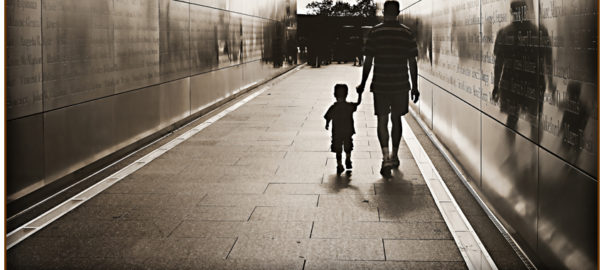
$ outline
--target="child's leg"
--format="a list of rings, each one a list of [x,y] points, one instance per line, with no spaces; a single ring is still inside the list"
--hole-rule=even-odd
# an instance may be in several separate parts
[[[346,162],[345,160],[346,168],[348,169],[352,169],[351,153],[352,152],[348,151],[346,153]]]
[[[342,138],[337,136],[332,135],[332,144],[331,148],[332,152],[336,153],[337,168],[337,175],[341,174],[344,170],[344,168],[342,164]]]
[[[348,138],[347,138],[344,143],[344,150],[346,153],[346,162],[345,162],[347,170],[348,169],[352,169],[351,154],[353,148],[352,137],[352,136]]]
[[[344,170],[344,166],[342,164],[342,155],[341,151],[337,152],[336,153],[337,166],[336,171],[339,176]]]

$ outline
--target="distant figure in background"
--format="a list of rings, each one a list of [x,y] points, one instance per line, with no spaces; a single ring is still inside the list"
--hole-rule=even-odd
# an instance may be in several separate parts
[[[353,60],[353,66],[356,66],[358,61],[358,66],[362,66],[363,52],[362,54],[363,41],[361,37],[356,35],[352,36],[351,35],[352,52],[351,52]]]
[[[384,22],[373,27],[369,33],[365,51],[365,61],[363,67],[362,80],[356,91],[361,95],[364,89],[375,58],[375,66],[371,86],[374,98],[374,110],[378,120],[377,134],[383,155],[383,160],[380,172],[383,177],[388,178],[392,177],[391,169],[399,166],[398,151],[402,135],[402,124],[401,117],[408,112],[409,89],[414,102],[418,102],[419,94],[417,80],[417,62],[418,50],[415,37],[411,30],[397,21],[397,17],[400,11],[398,1],[385,1],[384,6]],[[389,150],[389,142],[388,121],[389,115],[392,122],[392,155]],[[411,76],[411,85],[409,81],[409,72]]]
[[[315,35],[311,35],[308,41],[308,64],[312,67],[316,67],[316,68],[320,67],[320,63],[319,42],[319,38]]]
[[[295,38],[289,35],[288,34],[286,41],[286,60],[290,65],[295,64],[297,64],[298,51],[297,47],[296,40]]]
[[[353,147],[352,137],[355,133],[353,115],[361,101],[361,96],[359,93],[357,102],[355,103],[346,102],[346,98],[348,93],[348,87],[344,84],[337,84],[334,88],[334,97],[336,98],[336,102],[329,108],[324,117],[326,120],[326,124],[325,128],[329,130],[329,123],[332,122],[332,134],[331,151],[336,153],[337,167],[336,169],[339,176],[344,170],[342,163],[342,146],[346,155],[346,159],[345,164],[347,169],[352,169],[351,154]]]
[[[544,94],[546,89],[546,79],[553,93],[555,88],[552,77],[552,54],[551,43],[547,29],[543,26],[537,27],[527,16],[534,13],[529,7],[526,0],[513,0],[510,5],[513,22],[499,31],[496,37],[493,53],[496,57],[494,72],[494,88],[491,96],[493,101],[500,102],[500,111],[507,114],[506,126],[516,131],[519,118],[521,113],[527,114],[531,127],[530,139],[539,143],[539,118],[543,109]],[[514,140],[515,136],[511,136],[509,140]],[[541,41],[538,37],[541,32]]]
[[[340,36],[336,36],[335,39],[334,46],[335,48],[333,56],[335,61],[339,64],[344,61],[345,63],[345,42]]]

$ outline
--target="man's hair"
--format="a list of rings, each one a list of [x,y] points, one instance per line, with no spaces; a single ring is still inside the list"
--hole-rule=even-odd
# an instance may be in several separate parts
[[[346,98],[346,97],[348,93],[348,88],[346,84],[336,84],[334,88],[334,96],[337,98]]]
[[[398,1],[390,0],[389,0],[384,3],[384,15],[389,16],[396,16],[398,15],[400,11],[399,9],[400,7]]]

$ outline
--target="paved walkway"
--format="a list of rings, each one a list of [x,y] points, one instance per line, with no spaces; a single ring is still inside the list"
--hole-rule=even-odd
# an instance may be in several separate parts
[[[349,100],[356,100],[354,87],[359,81],[361,69],[347,65],[331,65],[317,69],[307,67],[288,76],[260,95],[87,202],[9,250],[7,255],[9,269],[320,269],[466,269],[465,264],[449,232],[409,151],[403,142],[400,151],[401,167],[388,182],[379,175],[381,155],[376,134],[376,127],[371,94],[366,92],[355,118],[357,133],[354,138],[353,169],[351,176],[335,176],[335,155],[329,152],[330,132],[324,130],[323,115],[333,100],[333,84],[342,82],[350,86]]]

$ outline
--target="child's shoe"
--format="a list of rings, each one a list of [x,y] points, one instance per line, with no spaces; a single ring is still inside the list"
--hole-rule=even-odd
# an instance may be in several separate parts
[[[345,161],[346,169],[350,170],[351,168],[352,170],[352,164],[351,160],[347,160]]]

